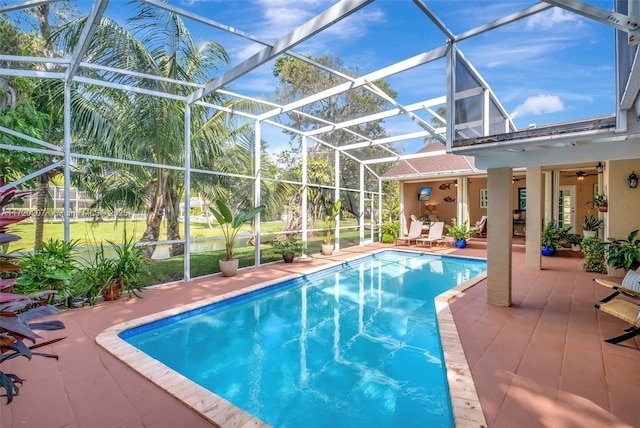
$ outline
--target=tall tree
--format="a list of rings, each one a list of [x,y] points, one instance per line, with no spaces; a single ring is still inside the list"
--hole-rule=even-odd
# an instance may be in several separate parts
[[[130,31],[109,18],[102,18],[86,54],[95,63],[111,67],[134,71],[190,83],[205,83],[220,66],[228,61],[227,53],[219,44],[209,41],[198,47],[178,15],[147,5],[140,5],[136,15],[127,22]],[[89,144],[85,149],[93,154],[158,164],[184,166],[184,103],[167,98],[135,93],[114,92],[110,89],[93,87],[88,89],[100,93],[103,105],[108,100],[112,108],[107,114],[107,121],[113,129],[100,144]],[[110,168],[126,171],[118,180],[129,178],[131,185],[122,187],[131,190],[130,196],[143,185],[145,189],[146,230],[141,241],[156,242],[159,237],[161,224],[166,216],[167,240],[180,240],[178,220],[180,204],[184,195],[184,173],[168,168],[156,168],[119,164],[114,164]],[[197,105],[191,105],[191,151],[192,165],[197,168],[213,169],[215,160],[219,159],[221,143],[233,137],[230,115],[222,112],[211,113],[210,109]],[[128,75],[106,72],[101,72],[96,76],[110,81],[184,96],[193,91],[193,87]],[[85,21],[84,17],[60,27],[52,36],[60,41],[62,51],[72,52]],[[122,190],[102,188],[101,201],[115,204],[109,197],[123,197]],[[215,93],[207,96],[205,101],[224,104],[225,100]],[[170,249],[170,255],[183,253],[183,244],[173,244]],[[156,247],[149,244],[146,255],[151,256]]]
[[[280,79],[275,95],[277,101],[285,104],[347,81],[344,77],[328,72],[301,60],[289,57],[281,57],[276,62],[272,72]],[[356,88],[302,107],[302,111],[319,118],[335,123],[382,111],[388,105],[387,101],[363,88]],[[333,193],[318,186],[332,182],[334,164],[332,151],[320,144],[316,144],[311,147],[309,154],[309,182],[319,184],[312,193],[310,203],[312,207],[311,212],[316,220],[324,217],[325,211],[333,203]],[[340,186],[359,190],[359,166],[357,161],[348,156],[342,156],[340,163]],[[381,121],[373,121],[349,127],[350,130],[368,139],[379,139],[387,136]],[[352,143],[361,142],[361,138],[345,130],[338,130],[318,137],[331,145],[339,147]],[[357,68],[347,68],[337,56],[323,56],[317,57],[307,56],[312,60],[348,76],[357,76]],[[341,192],[342,207],[359,219],[363,209],[353,192]],[[305,131],[324,125],[318,121],[303,115],[290,114],[289,119],[295,128]],[[387,152],[383,146],[369,146],[364,148],[348,150],[348,154],[358,159],[368,159]],[[393,98],[397,95],[384,80],[374,82],[377,87]],[[365,187],[377,190],[377,182],[370,178]],[[373,165],[374,171],[379,168]]]

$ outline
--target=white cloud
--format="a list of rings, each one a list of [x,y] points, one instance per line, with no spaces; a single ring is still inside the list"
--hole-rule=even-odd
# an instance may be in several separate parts
[[[565,108],[561,99],[555,95],[550,95],[542,94],[537,96],[527,98],[523,103],[516,107],[511,116],[513,118],[526,115],[539,115],[563,111]]]
[[[580,18],[577,15],[560,8],[555,7],[548,10],[534,15],[527,20],[525,25],[527,30],[531,30],[540,28],[545,29],[550,29],[556,26],[572,23],[581,24]]]

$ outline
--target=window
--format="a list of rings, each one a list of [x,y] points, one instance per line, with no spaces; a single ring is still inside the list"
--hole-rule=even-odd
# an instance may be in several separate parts
[[[519,210],[523,211],[526,210],[526,188],[520,187],[522,188],[518,188],[518,196],[519,206]]]
[[[487,208],[488,204],[488,202],[487,189],[480,189],[480,207],[483,208]]]

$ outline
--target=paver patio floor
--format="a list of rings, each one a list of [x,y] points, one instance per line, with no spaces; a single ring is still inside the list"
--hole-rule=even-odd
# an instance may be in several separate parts
[[[524,252],[513,251],[513,306],[509,308],[486,305],[486,280],[469,289],[451,303],[451,308],[489,427],[640,427],[640,348],[637,340],[630,340],[619,345],[606,344],[602,340],[619,334],[627,326],[622,322],[595,309],[592,305],[610,291],[592,282],[594,274],[581,271],[581,259],[573,257],[543,258],[543,271],[524,269]],[[15,360],[3,365],[2,371],[15,373],[27,379],[19,395],[10,406],[0,406],[0,427],[82,427],[208,427],[207,422],[180,402],[127,367],[96,344],[95,337],[105,329],[118,323],[189,303],[245,286],[278,278],[327,264],[327,258],[317,256],[286,265],[281,263],[243,270],[234,278],[215,276],[144,290],[142,299],[122,299],[87,308],[66,311],[54,317],[66,323],[66,330],[42,333],[44,338],[66,336],[64,340],[45,349],[61,356],[59,361],[41,358]],[[386,247],[379,244],[335,253],[332,259],[349,258],[360,252]],[[484,258],[484,248],[467,248],[453,253]]]

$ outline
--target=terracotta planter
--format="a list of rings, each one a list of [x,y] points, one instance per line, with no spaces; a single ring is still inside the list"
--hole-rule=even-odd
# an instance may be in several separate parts
[[[238,263],[239,263],[238,259],[234,259],[229,261],[224,260],[220,260],[219,263],[220,270],[223,276],[227,277],[231,277],[235,275],[237,273],[238,267]]]
[[[321,254],[324,255],[331,255],[334,249],[334,245],[332,244],[322,244],[321,250]]]
[[[607,212],[608,210],[608,204],[604,204],[602,205],[598,205],[596,206],[599,212]]]
[[[120,284],[117,282],[115,282],[105,288],[102,294],[103,297],[105,301],[111,301],[116,300],[120,298]]]
[[[284,263],[291,263],[294,261],[295,255],[293,252],[287,252],[283,254],[283,257]]]

